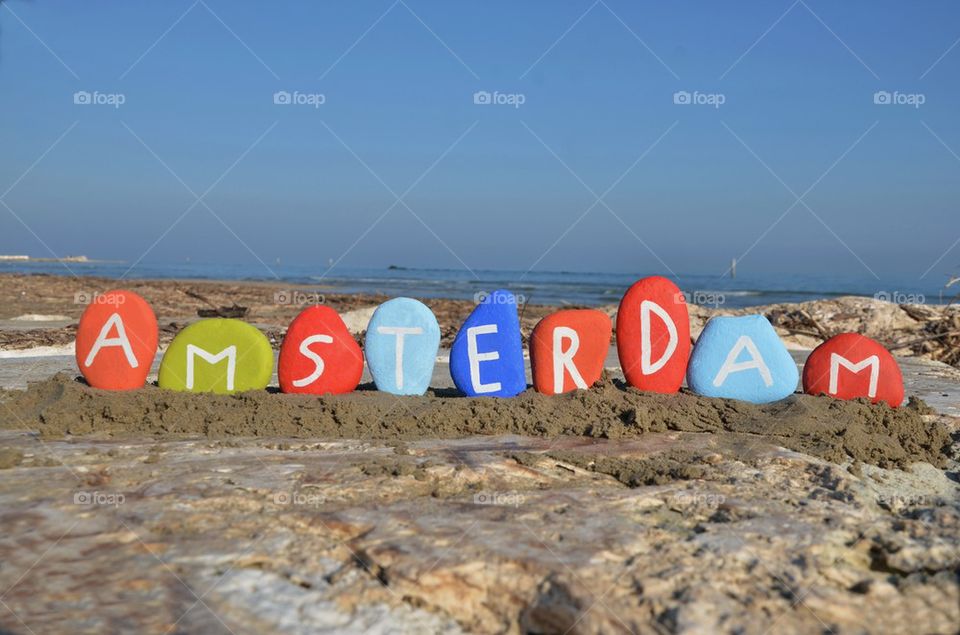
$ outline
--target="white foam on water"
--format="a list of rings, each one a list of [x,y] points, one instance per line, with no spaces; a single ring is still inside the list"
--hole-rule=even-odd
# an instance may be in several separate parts
[[[42,346],[25,349],[7,350],[0,350],[0,359],[16,359],[38,357],[71,356],[75,356],[75,342],[68,345],[54,346]]]
[[[69,316],[59,315],[29,314],[25,314],[10,319],[10,321],[35,322],[62,321],[69,321],[73,320]]]

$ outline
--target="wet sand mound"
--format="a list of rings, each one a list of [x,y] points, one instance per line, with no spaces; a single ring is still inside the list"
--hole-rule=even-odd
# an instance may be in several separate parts
[[[461,397],[448,390],[435,390],[422,397],[397,397],[370,389],[347,395],[316,397],[262,391],[226,396],[170,392],[151,386],[136,391],[117,393],[96,390],[63,373],[20,392],[6,393],[0,411],[0,428],[33,429],[47,437],[92,434],[157,436],[161,438],[202,435],[213,438],[244,437],[325,437],[359,439],[457,438],[474,435],[505,434],[551,437],[568,435],[626,439],[651,432],[735,433],[839,463],[851,460],[900,469],[918,460],[944,467],[951,438],[946,428],[931,417],[925,404],[918,399],[899,409],[857,401],[847,402],[798,394],[778,403],[762,405],[702,397],[686,392],[674,395],[643,393],[606,379],[588,391],[549,397],[530,391],[511,399]]]

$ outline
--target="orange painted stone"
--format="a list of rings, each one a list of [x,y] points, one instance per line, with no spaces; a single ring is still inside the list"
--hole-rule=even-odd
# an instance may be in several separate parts
[[[363,370],[363,353],[336,310],[326,306],[317,305],[306,308],[292,321],[281,346],[278,364],[278,377],[281,390],[285,393],[328,394],[338,394],[352,392],[359,383]]]
[[[82,374],[91,387],[109,390],[130,390],[143,387],[158,348],[158,324],[152,308],[142,297],[132,291],[114,290],[95,296],[84,312],[79,322],[76,338],[76,362]]]
[[[867,398],[876,403],[883,401],[893,407],[899,407],[904,399],[904,387],[901,370],[891,353],[873,339],[856,333],[842,333],[829,339],[812,351],[803,368],[802,379],[804,392],[814,395],[824,394],[843,400]]]
[[[590,309],[578,310],[562,310],[549,315],[538,322],[532,333],[530,341],[530,355],[534,389],[541,393],[551,395],[587,388],[600,379],[609,347],[612,330],[611,320],[604,312]]]
[[[691,348],[688,310],[683,294],[674,283],[663,277],[651,276],[634,283],[622,298],[616,318],[616,340],[619,360],[626,379],[630,385],[642,390],[664,393],[674,393],[678,391],[685,376]]]

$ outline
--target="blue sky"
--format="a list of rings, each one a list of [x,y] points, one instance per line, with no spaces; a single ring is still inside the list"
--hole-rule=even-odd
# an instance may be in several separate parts
[[[256,262],[379,267],[389,265],[560,270],[722,272],[732,257],[741,257],[740,271],[937,276],[959,268],[960,149],[960,7],[954,2],[646,2],[604,1],[272,3],[217,0],[86,2],[71,0],[8,0],[0,9],[0,253],[67,254],[148,262]],[[478,90],[506,103],[476,104]],[[274,103],[279,90],[304,103]],[[95,104],[75,103],[75,93],[86,91]]]

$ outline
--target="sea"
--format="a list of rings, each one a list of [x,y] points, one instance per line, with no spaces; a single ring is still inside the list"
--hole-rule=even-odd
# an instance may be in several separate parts
[[[605,273],[597,272],[479,270],[387,267],[377,269],[299,265],[258,264],[234,265],[193,263],[165,264],[138,263],[132,270],[128,263],[110,262],[0,261],[0,272],[108,277],[115,279],[181,279],[273,282],[277,284],[307,285],[322,293],[364,293],[423,298],[477,299],[478,295],[500,288],[510,289],[522,302],[553,305],[595,306],[618,303],[625,290],[637,279],[658,272]],[[736,277],[707,274],[668,275],[685,293],[688,302],[711,307],[741,308],[775,303],[800,302],[850,295],[871,297],[896,303],[947,304],[957,300],[960,284],[945,288],[948,278],[943,275],[886,275],[880,281],[868,274],[860,277],[764,273],[741,274]]]

